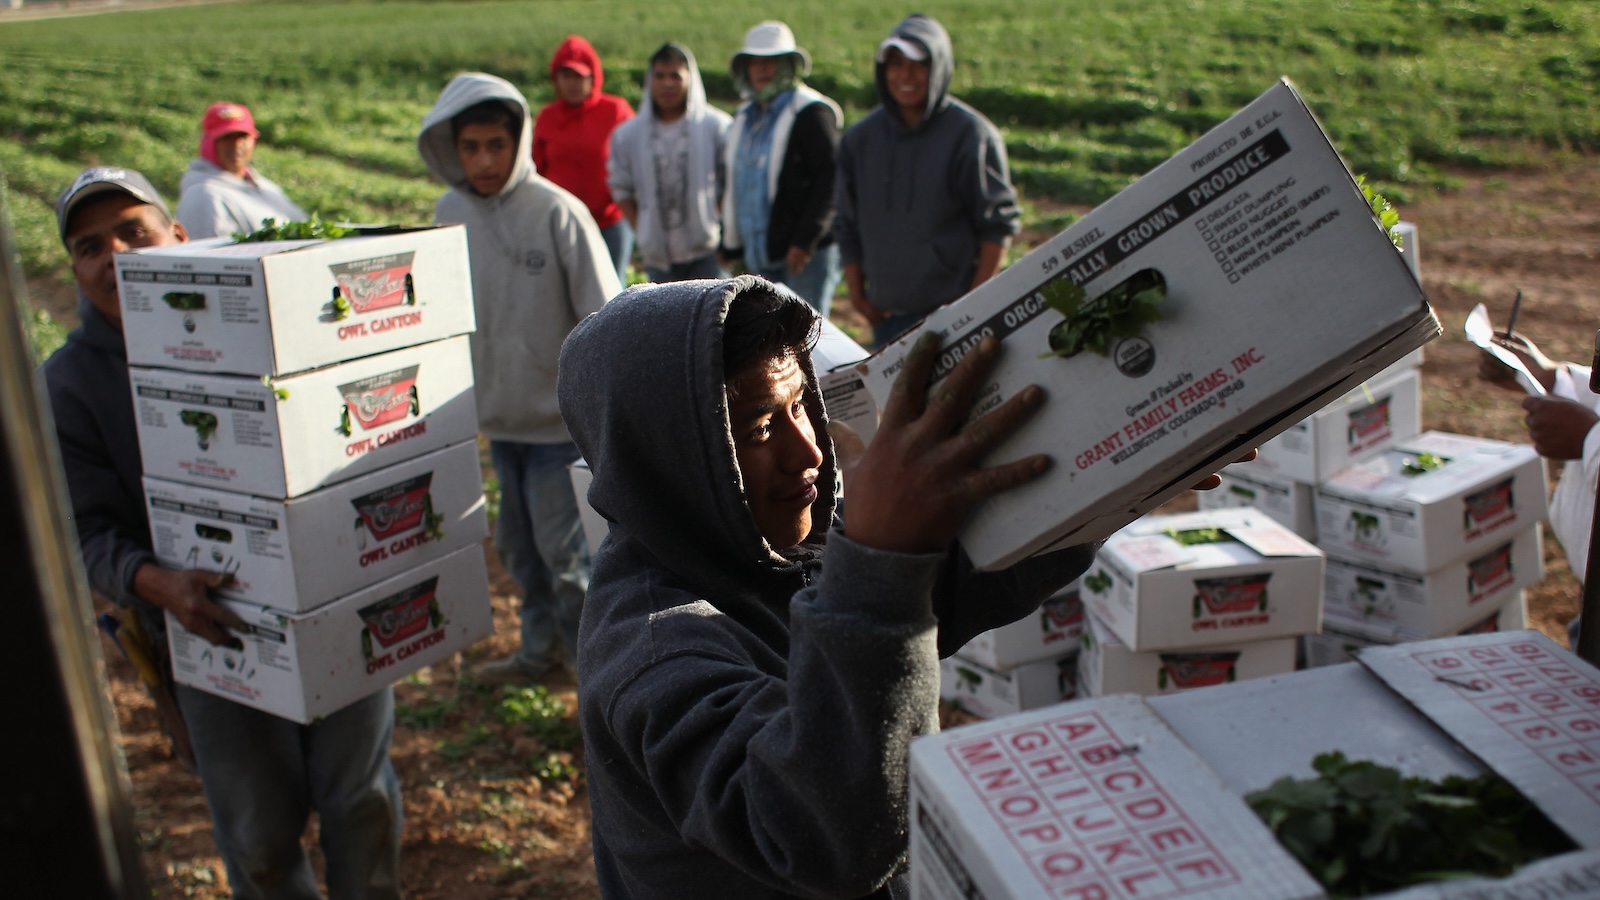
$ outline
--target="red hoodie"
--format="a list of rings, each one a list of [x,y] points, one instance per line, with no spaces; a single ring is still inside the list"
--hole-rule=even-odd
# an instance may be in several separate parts
[[[569,35],[552,56],[549,69],[552,78],[560,68],[573,67],[579,71],[588,70],[594,75],[591,93],[580,106],[572,106],[559,99],[540,109],[533,128],[532,155],[535,168],[539,174],[574,194],[586,205],[600,227],[608,227],[623,219],[623,213],[612,198],[606,182],[611,134],[618,125],[634,116],[633,110],[623,98],[601,93],[604,78],[600,58],[589,42],[580,36]]]

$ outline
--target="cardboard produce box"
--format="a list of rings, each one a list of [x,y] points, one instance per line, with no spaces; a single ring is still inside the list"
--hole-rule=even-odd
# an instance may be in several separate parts
[[[855,365],[869,356],[868,352],[825,317],[820,317],[821,334],[812,351],[812,358],[829,421],[827,430],[833,439],[843,468],[852,468],[876,433],[880,410]]]
[[[474,331],[475,319],[464,227],[459,225],[402,230],[379,236],[234,244],[227,238],[132,251],[115,255],[124,331],[130,365],[177,368],[197,372],[279,376]]]
[[[421,668],[441,661],[493,632],[492,615],[483,547],[475,543],[306,613],[290,613],[233,600],[221,601],[248,625],[239,650],[217,646],[185,630],[169,612],[166,617],[175,680],[182,683],[303,724],[344,707]]]
[[[1324,553],[1260,511],[1249,509],[1229,509],[1164,516],[1148,516],[1108,538],[1088,573],[1081,579],[1084,606],[1132,650],[1177,650],[1295,636],[1316,631],[1322,619]],[[1172,533],[1184,539],[1206,541],[1185,544]]]
[[[1354,661],[1358,652],[1367,647],[1388,645],[1415,639],[1399,636],[1392,630],[1374,629],[1351,623],[1341,619],[1331,623],[1325,620],[1321,633],[1303,636],[1300,640],[1300,668],[1312,668],[1335,665]],[[1460,630],[1459,634],[1468,635],[1523,630],[1527,628],[1525,592],[1519,590],[1512,599],[1484,619]]]
[[[1261,511],[1305,539],[1314,543],[1316,539],[1316,523],[1314,507],[1314,490],[1312,485],[1276,475],[1269,469],[1250,462],[1230,465],[1219,473],[1223,483],[1215,489],[1196,492],[1198,510],[1208,511],[1231,508],[1251,508]]]
[[[941,660],[941,699],[955,703],[969,713],[984,718],[998,718],[1071,700],[1076,696],[1077,650],[1076,645],[1056,657],[1033,661],[1007,668],[990,667],[959,653]]]
[[[268,384],[256,378],[131,367],[130,371],[144,474],[162,479],[275,498],[291,498],[475,437],[478,429],[468,337],[461,336],[281,378]]]
[[[1489,617],[1490,612],[1508,604],[1521,590],[1538,582],[1543,574],[1540,526],[1535,525],[1472,557],[1454,562],[1434,571],[1419,575],[1364,561],[1343,559],[1330,552],[1327,561],[1324,603],[1324,624],[1347,630],[1356,629],[1387,636],[1387,643],[1450,636]]]
[[[1259,446],[1259,457],[1249,464],[1282,477],[1305,483],[1319,482],[1362,458],[1415,436],[1421,431],[1421,409],[1420,372],[1414,368],[1404,367],[1388,370]]]
[[[1029,486],[990,497],[969,516],[959,539],[979,569],[1001,568],[1045,548],[1102,539],[1383,370],[1440,333],[1419,286],[1298,92],[1285,80],[1169,160],[964,297],[930,314],[922,324],[860,365],[881,408],[912,344],[927,330],[942,338],[932,377],[940,380],[986,335],[1001,340],[1003,349],[973,412],[988,412],[1030,384],[1042,385],[1049,398],[1043,409],[989,455],[987,463],[1002,463],[1040,452],[1053,456],[1056,465]],[[1046,356],[1058,325],[1070,340],[1083,334],[1086,348],[1070,357]],[[1127,337],[1107,331],[1114,312],[1121,321],[1145,322]],[[1071,322],[1051,303],[1077,308]]]
[[[1082,641],[1083,648],[1078,655],[1078,695],[1084,698],[1119,693],[1133,693],[1147,696],[1195,689],[1291,672],[1296,668],[1297,642],[1294,637],[1272,639],[1177,651],[1134,651],[1116,637],[1113,632],[1091,614]]]
[[[1364,650],[1361,665],[1351,664],[1145,699],[1125,694],[1073,702],[918,738],[911,747],[911,883],[917,900],[1056,898],[1322,898],[1326,893],[1278,843],[1241,798],[1283,776],[1311,777],[1311,758],[1331,749],[1427,778],[1495,772],[1506,778],[1572,838],[1578,850],[1546,858],[1499,880],[1479,878],[1437,882],[1384,895],[1392,900],[1591,896],[1600,879],[1600,786],[1584,767],[1600,756],[1600,724],[1586,698],[1600,695],[1600,672],[1528,631]]]
[[[154,549],[162,564],[174,569],[199,568],[230,573],[232,582],[218,592],[224,597],[291,612],[303,612],[468,545],[477,547],[488,532],[477,443],[472,439],[290,500],[263,498],[146,477],[144,481]]]
[[[1318,543],[1334,556],[1378,563],[1387,569],[1430,573],[1458,560],[1474,558],[1532,527],[1547,515],[1545,463],[1530,445],[1428,431],[1334,474],[1317,486]]]
[[[961,648],[960,655],[991,668],[1007,668],[1038,660],[1058,657],[1076,647],[1078,638],[1083,634],[1085,616],[1080,594],[1082,580],[1075,580],[1044,602],[1035,614],[1002,627],[979,634]]]

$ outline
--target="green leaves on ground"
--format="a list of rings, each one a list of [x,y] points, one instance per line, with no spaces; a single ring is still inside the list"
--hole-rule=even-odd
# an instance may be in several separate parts
[[[570,749],[577,745],[579,738],[576,727],[567,717],[568,709],[564,702],[542,684],[529,687],[502,687],[496,712],[503,724],[521,726],[525,732],[537,738],[549,748],[560,750]]]
[[[1144,325],[1161,320],[1159,306],[1166,296],[1166,281],[1156,269],[1142,269],[1090,302],[1085,300],[1085,291],[1066,277],[1059,277],[1038,289],[1047,306],[1063,315],[1066,319],[1052,328],[1048,340],[1051,351],[1040,356],[1070,357],[1087,350],[1106,356],[1116,340],[1136,336]]]
[[[1502,877],[1526,863],[1572,849],[1571,841],[1506,781],[1493,774],[1472,778],[1452,776],[1438,782],[1403,775],[1397,770],[1368,761],[1351,761],[1338,751],[1314,757],[1315,779],[1282,778],[1244,798],[1287,850],[1336,898],[1385,892],[1415,883],[1473,876]]]

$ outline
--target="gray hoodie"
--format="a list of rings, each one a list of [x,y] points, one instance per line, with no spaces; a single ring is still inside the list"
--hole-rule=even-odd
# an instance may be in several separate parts
[[[804,360],[808,408],[824,453],[812,517],[818,526],[806,543],[780,554],[764,541],[743,498],[723,385],[722,330],[728,303],[743,291],[775,291],[798,305],[804,301],[758,277],[635,286],[575,328],[563,350],[559,396],[575,440],[594,472],[588,500],[609,522],[609,535],[597,550],[579,638],[579,704],[593,817],[594,855],[602,896],[609,900],[904,896],[907,841],[907,752],[912,738],[937,730],[938,660],[980,631],[1022,617],[1089,564],[1093,549],[1078,548],[1040,557],[1005,572],[976,575],[960,552],[911,556],[869,549],[833,529],[835,460],[810,359]]]
[[[207,160],[197,157],[192,160],[181,181],[180,201],[174,214],[192,240],[252,232],[262,227],[263,218],[273,218],[279,223],[302,221],[308,218],[307,213],[289,199],[279,186],[251,168],[248,180],[225,170]]]
[[[875,74],[880,104],[844,134],[839,148],[835,232],[843,263],[861,265],[868,284],[868,296],[874,307],[896,313],[926,313],[967,293],[974,276],[980,243],[1004,243],[1019,230],[1017,199],[1010,183],[1004,143],[997,129],[980,113],[948,94],[954,69],[950,37],[934,19],[916,13],[904,19],[891,33],[927,47],[930,59],[929,88],[925,114],[914,129],[904,126],[887,86],[884,63],[876,63]]]
[[[463,223],[466,228],[478,329],[471,338],[476,398],[481,430],[490,439],[536,444],[558,444],[570,440],[556,402],[556,375],[561,343],[575,324],[621,290],[600,232],[587,208],[571,194],[536,174],[531,160],[531,122],[525,97],[504,79],[481,73],[466,73],[453,78],[425,118],[418,139],[419,153],[431,172],[453,188],[436,202],[435,221],[442,224]],[[467,179],[456,150],[451,117],[484,100],[503,100],[523,121],[511,176],[495,196],[479,196]]]
[[[642,99],[637,116],[619,125],[612,135],[607,182],[616,201],[633,200],[637,206],[636,239],[645,265],[664,270],[674,262],[669,256],[666,231],[661,214],[652,141],[655,116],[651,91],[651,71],[647,66]],[[723,148],[732,117],[707,102],[701,75],[692,51],[681,44],[671,44],[687,57],[689,78],[684,119],[689,130],[688,171],[688,222],[692,242],[702,256],[713,252],[721,241],[718,206],[724,187]]]

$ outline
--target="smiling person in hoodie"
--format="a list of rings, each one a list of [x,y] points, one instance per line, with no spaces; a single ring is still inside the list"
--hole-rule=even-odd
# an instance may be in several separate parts
[[[1005,146],[997,129],[983,115],[949,94],[954,65],[950,38],[941,25],[930,17],[915,13],[898,23],[876,52],[875,81],[881,104],[846,131],[839,148],[835,232],[841,251],[845,280],[853,305],[873,323],[875,343],[882,347],[937,307],[953,301],[998,272],[1006,247],[1019,229],[1016,195],[1010,183]]]
[[[306,220],[308,214],[288,198],[282,189],[250,166],[259,135],[250,110],[240,103],[218,102],[209,107],[202,118],[199,157],[192,160],[181,181],[176,218],[184,226],[191,240],[251,232],[260,228],[264,218],[272,218],[281,223]]]
[[[625,99],[602,92],[604,73],[599,56],[590,43],[579,35],[569,35],[556,49],[548,68],[558,98],[540,110],[534,123],[531,153],[534,166],[541,175],[572,193],[584,203],[599,226],[620,283],[627,284],[626,270],[634,247],[634,233],[606,183],[611,138],[615,128],[635,115]]]
[[[574,657],[577,627],[591,568],[567,465],[579,459],[556,401],[557,365],[562,341],[576,324],[619,292],[620,286],[596,224],[581,200],[535,173],[528,148],[531,130],[527,102],[517,89],[497,76],[467,72],[450,81],[424,120],[418,150],[431,172],[452,188],[436,203],[435,222],[466,225],[477,327],[471,338],[477,410],[502,493],[494,540],[503,563],[522,588],[521,647],[513,657],[480,664],[475,675],[490,684],[530,684],[559,676]]]

